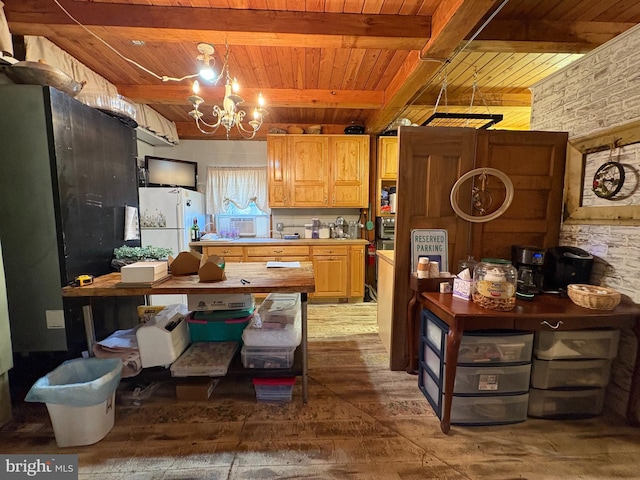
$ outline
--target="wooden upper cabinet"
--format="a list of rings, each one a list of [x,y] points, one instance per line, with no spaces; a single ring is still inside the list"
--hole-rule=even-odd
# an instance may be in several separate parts
[[[267,146],[268,176],[268,190],[270,207],[284,207],[288,205],[289,197],[286,167],[287,151],[287,142],[285,136],[273,136],[268,139]]]
[[[288,206],[297,207],[329,206],[329,140],[327,136],[315,135],[298,135],[288,137],[289,171],[291,198]]]
[[[383,136],[378,138],[378,158],[379,178],[383,180],[396,180],[398,173],[398,138],[394,136],[386,137]]]
[[[366,208],[368,204],[369,146],[369,136],[361,135],[267,135],[269,197],[270,207],[307,207]]]
[[[329,157],[331,161],[331,179],[330,183],[331,191],[330,207],[357,207],[364,208],[368,207],[369,136],[361,136],[343,135],[330,137],[330,144]]]

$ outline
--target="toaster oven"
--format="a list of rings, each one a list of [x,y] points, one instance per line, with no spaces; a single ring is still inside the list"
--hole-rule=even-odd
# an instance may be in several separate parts
[[[395,217],[376,217],[376,240],[393,240],[395,235]]]

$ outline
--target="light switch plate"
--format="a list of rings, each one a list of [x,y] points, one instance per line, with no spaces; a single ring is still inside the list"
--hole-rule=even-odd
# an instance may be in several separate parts
[[[46,314],[46,319],[47,329],[64,329],[65,327],[64,310],[48,310],[44,313]]]

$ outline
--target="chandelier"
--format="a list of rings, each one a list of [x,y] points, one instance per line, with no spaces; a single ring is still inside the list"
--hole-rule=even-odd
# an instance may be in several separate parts
[[[199,131],[205,134],[215,134],[222,125],[226,130],[226,136],[228,140],[231,129],[236,127],[240,135],[246,139],[252,139],[263,124],[263,117],[269,113],[264,109],[264,99],[261,93],[258,98],[258,106],[253,110],[253,119],[243,124],[246,112],[237,107],[245,101],[238,93],[239,85],[235,78],[232,78],[229,72],[229,49],[227,44],[222,68],[218,76],[213,72],[212,63],[216,61],[213,57],[214,49],[212,45],[202,43],[198,45],[198,50],[201,54],[196,58],[205,65],[205,69],[201,70],[200,76],[216,84],[223,76],[225,80],[225,91],[222,106],[214,105],[211,114],[218,119],[215,123],[208,123],[202,119],[204,114],[200,111],[200,105],[204,104],[204,99],[198,95],[200,86],[197,80],[193,82],[193,90],[194,94],[187,99],[193,107],[189,114],[194,120]]]

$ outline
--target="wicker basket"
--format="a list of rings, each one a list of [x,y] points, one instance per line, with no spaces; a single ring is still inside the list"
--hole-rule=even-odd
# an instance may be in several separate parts
[[[582,284],[570,284],[567,288],[568,295],[575,304],[582,307],[591,309],[608,310],[614,309],[621,302],[621,294],[615,290],[607,287]]]
[[[320,125],[314,125],[312,126],[308,126],[305,131],[305,133],[310,134],[321,134],[322,132],[322,126]]]

